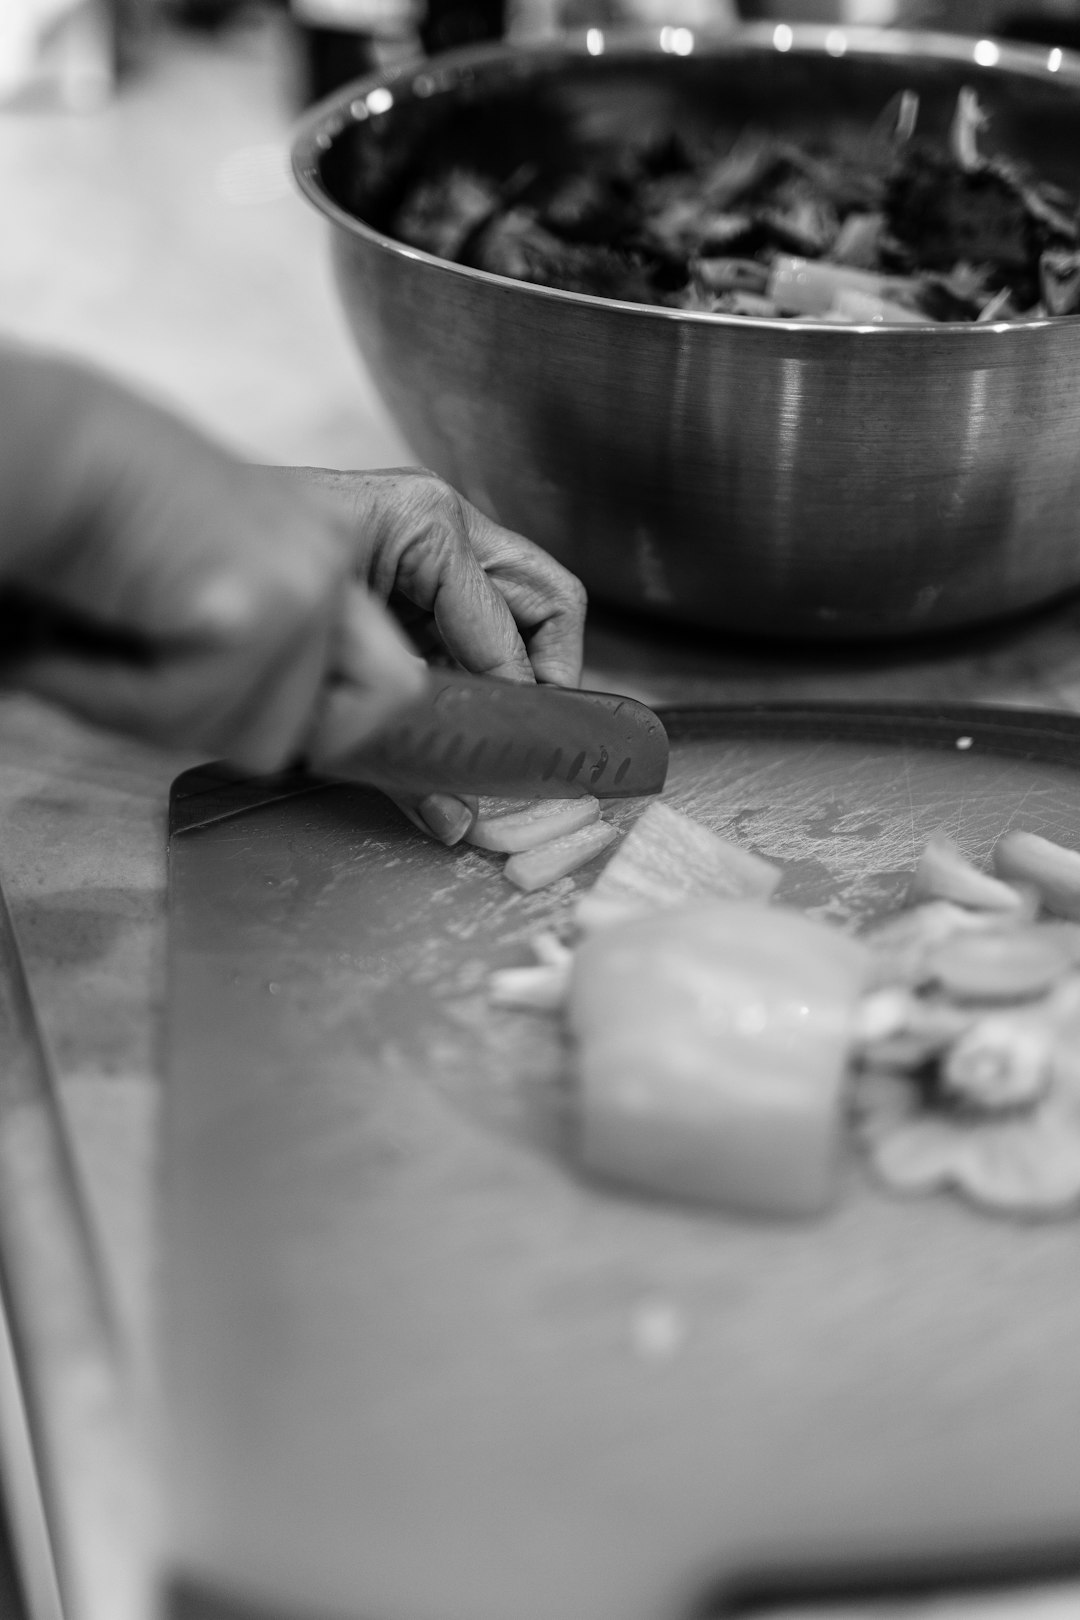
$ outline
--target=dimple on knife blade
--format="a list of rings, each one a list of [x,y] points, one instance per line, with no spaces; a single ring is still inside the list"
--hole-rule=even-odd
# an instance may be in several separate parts
[[[588,793],[601,798],[624,798],[659,793],[665,783],[669,744],[661,719],[645,705],[621,695],[500,681],[455,670],[431,669],[426,692],[376,736],[357,735],[359,707],[346,682],[331,688],[307,751],[307,765],[316,772],[401,791],[501,796],[567,797]]]

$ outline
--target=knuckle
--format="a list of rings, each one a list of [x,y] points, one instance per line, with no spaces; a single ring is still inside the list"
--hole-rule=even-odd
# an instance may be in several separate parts
[[[563,612],[577,615],[584,614],[588,604],[588,594],[584,583],[574,574],[554,559],[548,557],[543,582],[544,590]]]
[[[388,549],[389,559],[399,568],[407,572],[421,566],[440,565],[469,547],[468,528],[462,502],[456,491],[442,478],[426,469],[421,469],[412,477],[408,500],[397,513],[396,534]]]
[[[451,485],[440,479],[437,483],[435,496],[440,513],[448,522],[458,537],[464,537],[467,533],[467,527],[464,507],[460,495]]]
[[[438,512],[460,512],[460,503],[456,492],[448,482],[429,468],[420,467],[411,476],[411,480],[428,508]]]
[[[430,584],[444,575],[449,561],[457,548],[459,538],[444,524],[433,521],[424,525],[422,529],[406,538],[395,558],[397,582],[407,587],[413,582],[426,581]]]

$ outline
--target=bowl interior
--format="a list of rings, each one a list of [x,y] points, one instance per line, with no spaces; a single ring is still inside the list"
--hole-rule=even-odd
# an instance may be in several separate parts
[[[383,233],[405,189],[416,176],[461,164],[502,179],[529,163],[555,174],[578,167],[583,157],[630,142],[637,146],[671,132],[690,137],[734,135],[751,123],[792,138],[857,147],[892,96],[909,87],[920,94],[919,133],[944,137],[961,87],[972,86],[992,118],[984,145],[1027,164],[1040,177],[1080,191],[1080,60],[1025,47],[998,47],[993,65],[976,60],[979,42],[941,36],[839,35],[837,30],[789,30],[791,45],[777,49],[775,30],[750,29],[739,35],[697,40],[691,54],[679,55],[634,39],[615,40],[594,56],[581,44],[533,50],[498,49],[450,55],[409,72],[388,76],[373,92],[370,80],[323,108],[319,157],[309,177],[339,211]]]

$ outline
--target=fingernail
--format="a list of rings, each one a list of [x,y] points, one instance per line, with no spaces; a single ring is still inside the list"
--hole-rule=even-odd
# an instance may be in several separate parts
[[[424,824],[436,839],[447,845],[453,845],[459,842],[468,830],[473,819],[469,808],[453,795],[435,793],[428,796],[417,807]]]

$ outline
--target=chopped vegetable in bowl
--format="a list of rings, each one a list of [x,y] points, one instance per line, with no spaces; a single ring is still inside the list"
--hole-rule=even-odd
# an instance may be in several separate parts
[[[459,165],[422,175],[408,187],[391,224],[401,240],[446,259],[521,281],[630,302],[725,314],[849,324],[1010,321],[1080,313],[1080,216],[1075,199],[1001,155],[981,151],[987,120],[972,88],[960,93],[947,142],[920,136],[918,96],[911,90],[896,95],[860,148],[799,143],[750,126],[721,148],[671,133],[640,147],[623,146],[568,172],[550,173],[528,162],[503,181]]]

